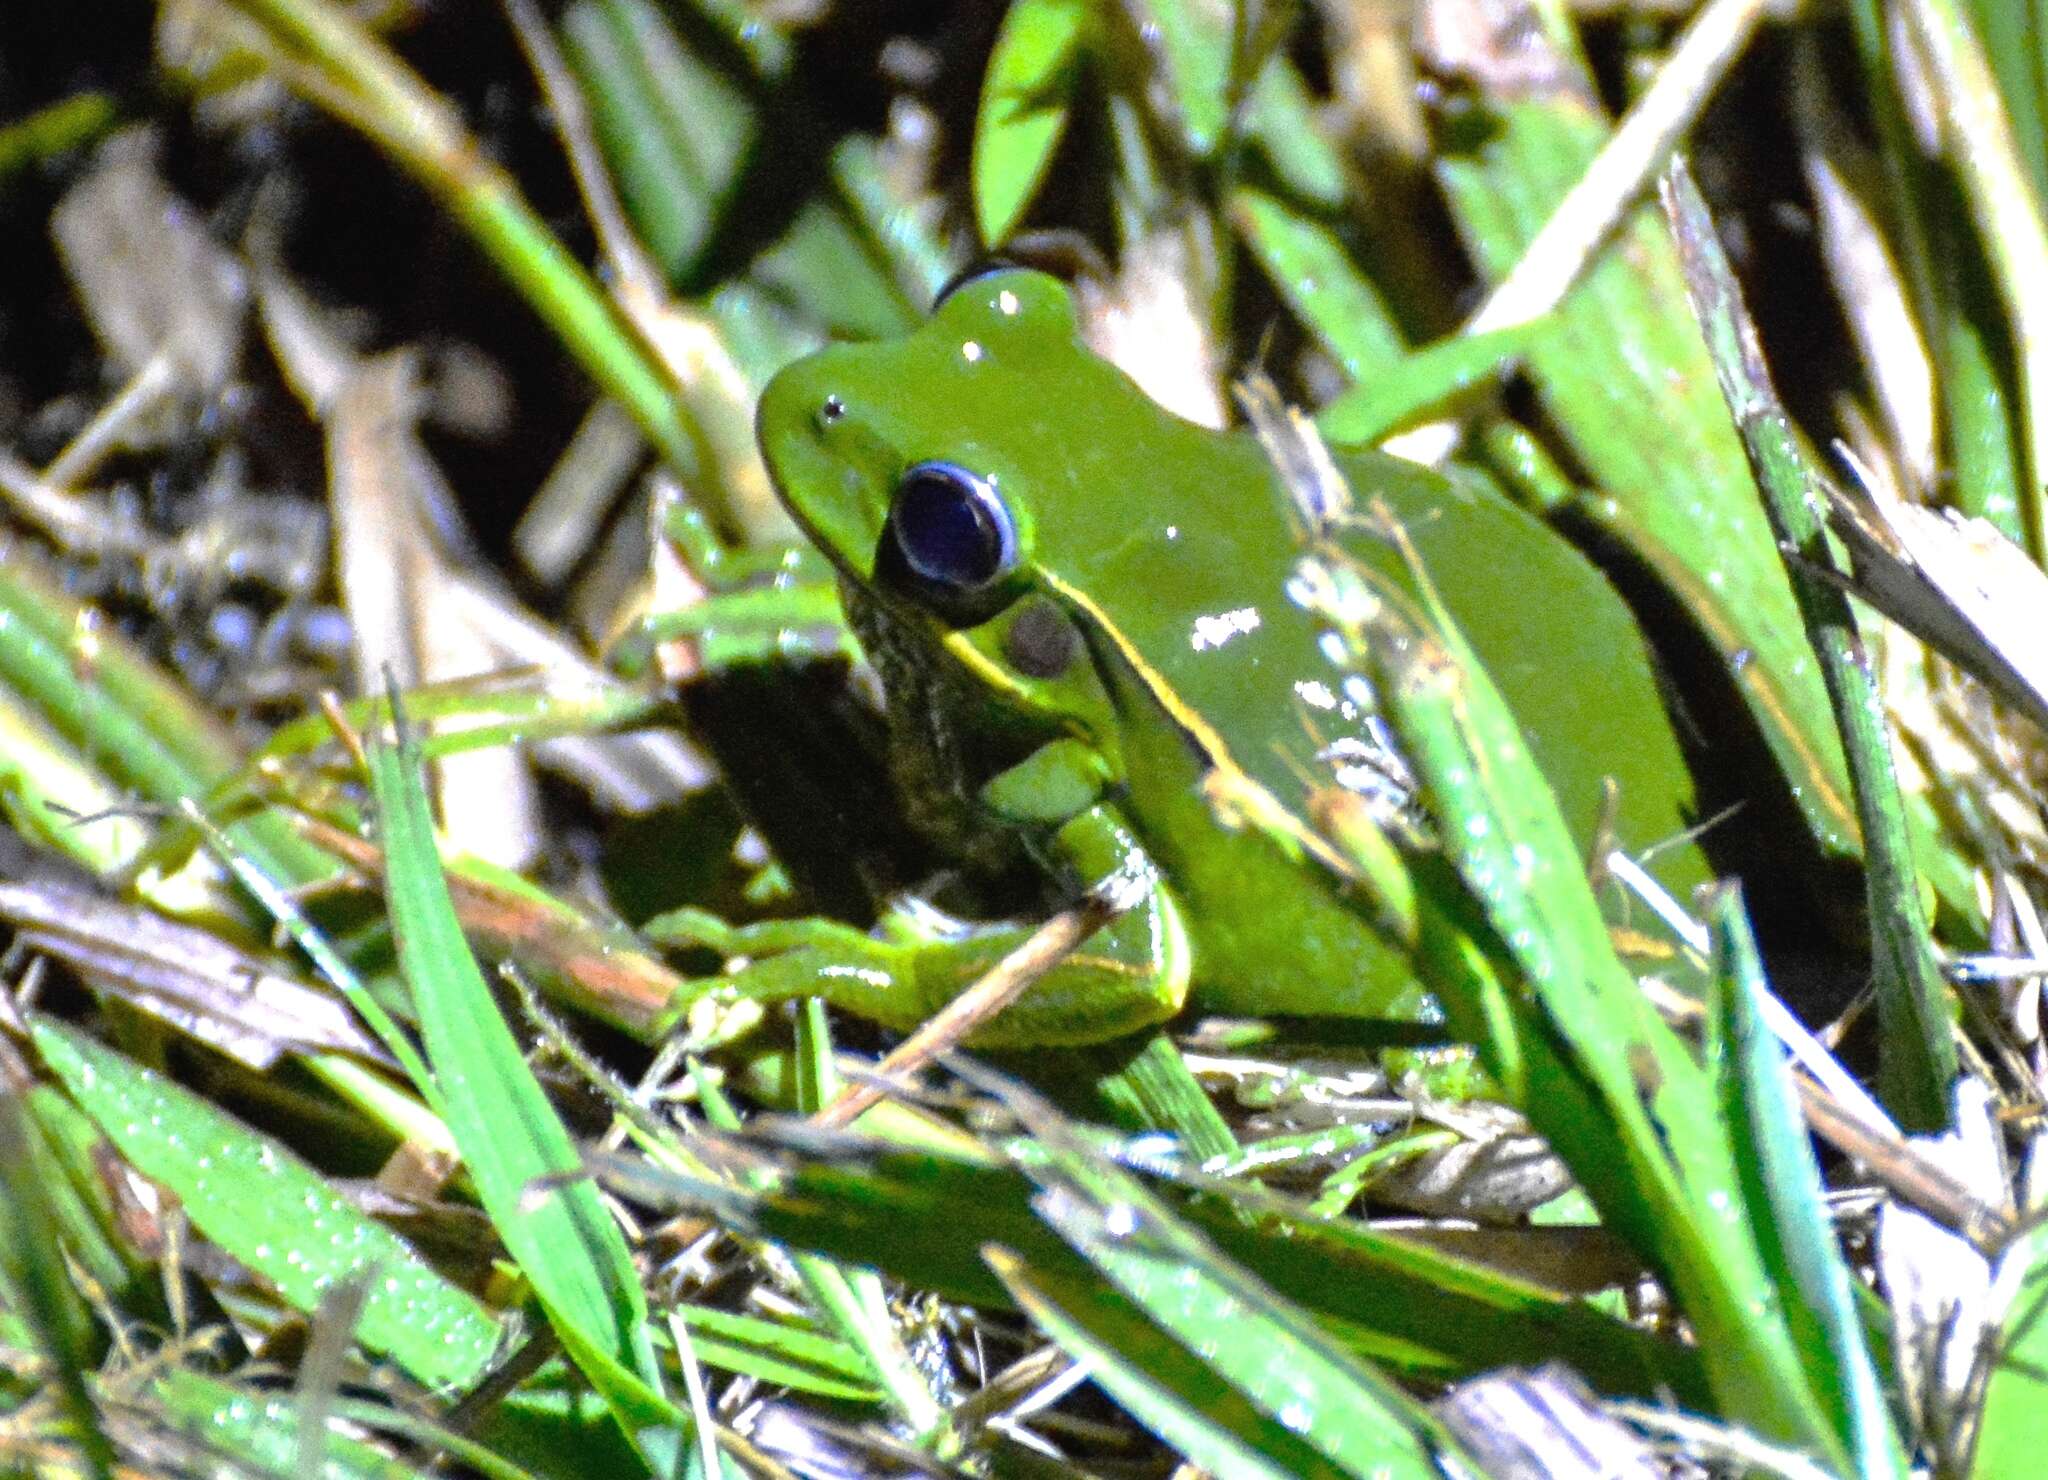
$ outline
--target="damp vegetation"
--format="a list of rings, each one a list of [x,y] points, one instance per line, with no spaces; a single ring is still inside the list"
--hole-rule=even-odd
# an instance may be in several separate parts
[[[161,0],[155,7],[12,6],[0,30],[0,1172],[0,1472],[30,1476],[2024,1477],[2048,1448],[2048,1246],[2041,1219],[2048,877],[2048,8],[2034,0],[1019,0],[920,6],[885,0]],[[1199,575],[1115,562],[1157,538]]]

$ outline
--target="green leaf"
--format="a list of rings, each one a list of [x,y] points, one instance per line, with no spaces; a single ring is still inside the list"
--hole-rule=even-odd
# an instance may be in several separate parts
[[[1209,159],[1222,144],[1228,117],[1232,46],[1227,10],[1205,3],[1187,3],[1183,0],[1140,0],[1132,7],[1141,19],[1141,32],[1156,48],[1187,152],[1199,159]]]
[[[674,1313],[686,1324],[695,1353],[703,1363],[774,1384],[847,1401],[874,1402],[880,1395],[870,1366],[858,1351],[845,1342],[780,1321],[699,1306],[679,1306]]]
[[[236,1462],[236,1472],[302,1480],[302,1426],[298,1403],[291,1396],[246,1391],[195,1371],[170,1368],[149,1389],[173,1424]],[[330,1424],[321,1436],[317,1480],[407,1480],[430,1473],[393,1458],[371,1444]]]
[[[402,729],[398,744],[373,746],[369,761],[387,855],[386,890],[402,971],[413,997],[434,1084],[430,1087],[503,1243],[530,1282],[571,1356],[614,1405],[629,1429],[681,1417],[662,1399],[643,1295],[624,1237],[582,1170],[581,1158],[536,1080],[490,993],[458,925],[443,876],[421,781],[418,739]]]
[[[1573,840],[1515,718],[1418,572],[1418,587],[1430,603],[1427,617],[1331,553],[1311,583],[1315,604],[1362,657],[1435,816],[1446,856],[1491,925],[1491,948],[1445,907],[1439,890],[1425,892],[1421,947],[1453,1026],[1484,1047],[1493,1074],[1572,1168],[1608,1223],[1658,1269],[1698,1334],[1717,1401],[1725,1414],[1783,1440],[1827,1451],[1833,1434],[1806,1387],[1784,1321],[1771,1315],[1773,1290],[1745,1220],[1732,1153],[1718,1123],[1711,1085],[1675,1034],[1658,1019],[1615,952]]]
[[[1255,1480],[1323,1480],[1343,1474],[1279,1422],[1260,1412],[1218,1378],[1200,1355],[1174,1341],[1127,1304],[1093,1283],[1022,1262],[1004,1250],[991,1248],[987,1260],[1020,1307],[1063,1348],[1087,1364],[1091,1376],[1134,1417],[1206,1473]],[[1132,1353],[1144,1353],[1143,1363],[1132,1360]]]
[[[387,1355],[424,1384],[463,1385],[480,1377],[500,1338],[499,1326],[473,1297],[448,1282],[400,1238],[356,1209],[292,1152],[230,1118],[194,1094],[64,1025],[38,1023],[34,1035],[42,1059],[132,1165],[174,1192],[199,1230],[272,1284],[291,1307],[310,1315],[328,1290],[349,1279],[373,1275],[356,1333],[364,1348]]]
[[[1370,382],[1409,351],[1385,297],[1357,266],[1331,223],[1270,193],[1241,186],[1228,199],[1230,221],[1293,313],[1356,383]]]
[[[1177,1396],[1196,1407],[1218,1380],[1337,1472],[1354,1477],[1438,1475],[1435,1457],[1458,1447],[1424,1408],[1343,1348],[1303,1314],[1226,1257],[1137,1182],[1050,1118],[1050,1111],[1013,1091],[1010,1103],[1022,1109],[1035,1137],[1012,1146],[1019,1164],[1041,1189],[1032,1201],[1040,1216],[1171,1343],[1200,1359],[1203,1372]],[[1081,1331],[1089,1313],[1115,1314],[1117,1305],[1098,1296],[1052,1314],[1085,1343],[1076,1352],[1111,1392],[1130,1395],[1173,1428],[1161,1436],[1179,1444],[1189,1437],[1184,1414],[1161,1402],[1160,1380],[1171,1365],[1153,1361],[1163,1342],[1126,1347],[1113,1359]],[[1027,1310],[1040,1315],[1045,1288],[1012,1264],[1010,1286]],[[1239,1436],[1261,1452],[1270,1452],[1270,1440],[1254,1426],[1238,1425]],[[1140,1378],[1131,1354],[1145,1352]]]
[[[1495,379],[1524,354],[1543,323],[1539,320],[1506,329],[1443,339],[1412,352],[1374,378],[1356,386],[1318,411],[1315,421],[1326,437],[1338,442],[1375,443],[1429,419],[1447,414],[1455,400],[1477,386]]]
[[[1818,507],[1825,497],[1824,480],[1810,467],[1764,366],[1756,334],[1705,207],[1682,163],[1673,164],[1664,192],[1686,284],[1729,412],[1741,436],[1796,598],[1796,609],[1820,666],[1853,783],[1853,798],[1864,846],[1874,982],[1882,1031],[1878,1077],[1887,1108],[1910,1129],[1928,1131],[1950,1124],[1949,1092],[1958,1070],[1946,993],[1921,902],[1909,816],[1895,771],[1883,705],[1849,599],[1841,587],[1813,573],[1835,565]]]
[[[1005,14],[990,57],[975,125],[972,170],[975,216],[984,246],[994,250],[1011,235],[1042,185],[1070,117],[1092,31],[1093,5],[1089,0],[1014,0]]]
[[[101,1335],[66,1263],[66,1211],[74,1211],[76,1200],[61,1197],[68,1189],[61,1179],[45,1185],[34,1142],[39,1127],[24,1097],[9,1095],[0,1099],[0,1303],[33,1337],[36,1352],[49,1376],[46,1392],[77,1439],[84,1469],[97,1480],[114,1475],[116,1458],[87,1382],[87,1374],[97,1365]]]
[[[1859,1318],[1852,1279],[1837,1243],[1818,1166],[1791,1085],[1783,1049],[1765,1023],[1762,1000],[1768,989],[1737,885],[1720,890],[1708,914],[1716,945],[1711,1041],[1718,1049],[1717,1078],[1745,1195],[1766,1265],[1779,1289],[1778,1302],[1802,1355],[1804,1374],[1831,1414],[1857,1476],[1904,1475],[1907,1458],[1891,1419]]]
[[[2036,1226],[2007,1249],[1999,1273],[2000,1284],[2010,1281],[2015,1294],[1997,1334],[1971,1473],[1987,1480],[2036,1472],[2048,1450],[2048,1226]]]

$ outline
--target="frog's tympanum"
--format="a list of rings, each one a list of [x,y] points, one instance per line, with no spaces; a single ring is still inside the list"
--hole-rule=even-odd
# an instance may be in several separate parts
[[[1081,344],[1067,289],[1038,272],[1003,269],[956,286],[922,329],[895,343],[829,347],[780,373],[761,402],[758,436],[779,492],[803,530],[839,570],[847,613],[883,680],[898,773],[945,840],[1010,839],[1044,871],[1049,902],[1104,884],[1140,900],[978,1036],[985,1045],[1044,1045],[1098,1041],[1169,1018],[1190,1001],[1215,1013],[1427,1020],[1433,1010],[1403,950],[1379,936],[1346,881],[1301,846],[1310,796],[1367,734],[1353,685],[1329,657],[1323,624],[1288,596],[1304,543],[1285,488],[1255,440],[1179,421]],[[1687,777],[1635,625],[1619,597],[1567,540],[1478,480],[1441,476],[1373,451],[1338,457],[1358,498],[1379,497],[1405,528],[1443,602],[1511,706],[1581,845],[1590,847],[1603,825],[1603,777],[1617,783],[1614,835],[1634,850],[1678,836],[1691,821]],[[1034,922],[966,927],[924,909],[903,908],[870,934],[822,921],[782,922],[696,937],[749,960],[741,971],[693,985],[738,999],[819,995],[861,1016],[902,1028],[923,1020],[1027,935]],[[1413,582],[1395,546],[1364,528],[1344,541],[1350,555],[1398,589]],[[1697,853],[1676,848],[1655,867],[1680,891],[1703,877]]]

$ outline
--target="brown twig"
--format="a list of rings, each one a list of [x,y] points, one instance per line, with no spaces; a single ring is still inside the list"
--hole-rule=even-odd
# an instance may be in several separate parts
[[[1052,916],[973,984],[884,1058],[865,1082],[849,1086],[812,1119],[822,1126],[843,1127],[884,1097],[886,1083],[912,1074],[964,1039],[974,1029],[997,1015],[1119,913],[1120,906],[1094,892],[1075,905]]]

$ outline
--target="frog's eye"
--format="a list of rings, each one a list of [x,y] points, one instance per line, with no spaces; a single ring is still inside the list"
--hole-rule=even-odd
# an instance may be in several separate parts
[[[955,599],[980,593],[1014,568],[1018,558],[1017,530],[1010,511],[992,482],[953,463],[923,462],[908,469],[899,482],[889,516],[889,534],[909,571],[937,594]]]

